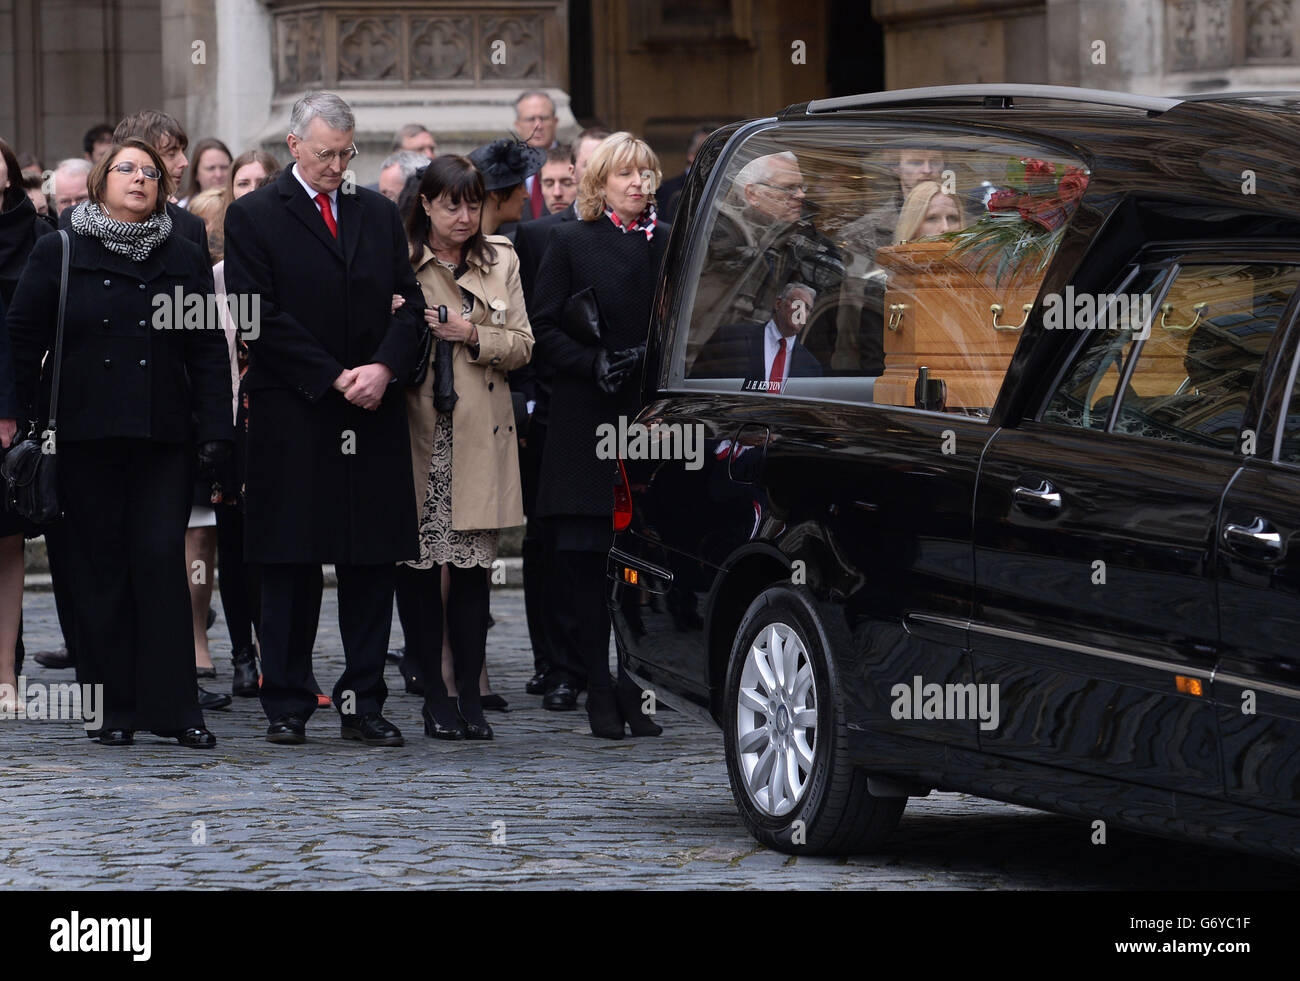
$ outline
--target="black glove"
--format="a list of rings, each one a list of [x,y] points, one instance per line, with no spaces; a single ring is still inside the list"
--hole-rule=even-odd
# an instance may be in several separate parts
[[[198,469],[201,475],[208,479],[216,479],[223,465],[228,462],[232,454],[232,447],[230,441],[218,440],[200,444],[197,451]]]
[[[626,362],[614,363],[603,347],[598,349],[593,365],[593,376],[600,391],[607,395],[614,395],[620,390],[627,377],[627,371]]]

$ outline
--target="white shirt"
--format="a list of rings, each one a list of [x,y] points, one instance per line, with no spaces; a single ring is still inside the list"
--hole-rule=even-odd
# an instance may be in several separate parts
[[[326,193],[317,191],[310,186],[302,177],[295,162],[292,168],[292,174],[297,180],[307,193],[314,207],[319,208],[316,198],[319,193]],[[337,189],[328,193],[333,217],[337,228],[338,211],[337,196],[339,191]]]
[[[764,329],[764,368],[763,381],[770,378],[773,365],[779,350],[779,342],[783,336],[777,327],[773,319],[769,319]],[[789,377],[793,354],[793,348],[797,340],[797,335],[786,338],[786,350],[784,368],[781,380],[783,388]]]

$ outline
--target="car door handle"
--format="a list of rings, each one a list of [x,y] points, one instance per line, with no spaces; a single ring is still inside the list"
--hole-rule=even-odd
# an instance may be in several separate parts
[[[1041,480],[1038,487],[1029,487],[1023,484],[1017,484],[1012,491],[1013,503],[1023,508],[1037,509],[1048,508],[1058,511],[1062,505],[1062,499],[1060,494],[1048,480]]]
[[[1262,555],[1272,559],[1281,558],[1285,552],[1285,545],[1280,534],[1261,517],[1256,516],[1251,524],[1246,526],[1232,523],[1224,524],[1222,538],[1226,546],[1234,550],[1258,556]]]

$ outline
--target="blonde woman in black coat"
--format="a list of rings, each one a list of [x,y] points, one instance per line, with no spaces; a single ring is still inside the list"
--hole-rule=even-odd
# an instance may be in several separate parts
[[[639,711],[639,693],[630,679],[621,678],[616,690],[609,673],[608,646],[611,626],[606,605],[605,557],[612,542],[613,484],[617,463],[597,458],[598,427],[624,416],[630,420],[639,409],[638,391],[652,299],[670,228],[657,220],[653,193],[662,175],[658,159],[648,145],[623,131],[606,138],[594,151],[581,182],[577,204],[579,221],[556,224],[537,275],[531,318],[536,339],[534,359],[543,359],[554,372],[548,430],[535,509],[553,531],[556,578],[567,586],[555,592],[557,684],[543,702],[550,709],[574,708],[578,689],[588,689],[587,710],[593,735],[620,740],[627,722],[635,735],[658,734],[659,728]],[[593,288],[599,305],[601,343],[590,347],[569,336],[560,326],[567,299],[589,287]]]

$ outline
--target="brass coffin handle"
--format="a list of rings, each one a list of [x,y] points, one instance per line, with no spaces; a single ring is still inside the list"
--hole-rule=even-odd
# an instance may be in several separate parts
[[[900,329],[902,320],[906,308],[906,304],[900,303],[891,303],[888,308],[889,314],[887,324],[889,330],[895,332]]]
[[[1000,331],[1018,331],[1022,329],[1027,322],[1029,314],[1032,309],[1032,303],[1023,304],[1022,309],[1024,315],[1020,323],[1016,325],[1004,324],[999,323],[999,315],[1003,312],[1004,308],[1001,304],[993,303],[990,308],[992,315],[992,323],[995,330]]]
[[[1173,311],[1174,307],[1172,303],[1166,302],[1161,306],[1161,325],[1163,329],[1174,331],[1188,331],[1197,324],[1201,316],[1208,307],[1208,302],[1201,302],[1192,306],[1195,315],[1190,323],[1183,325],[1169,323],[1167,318]]]

